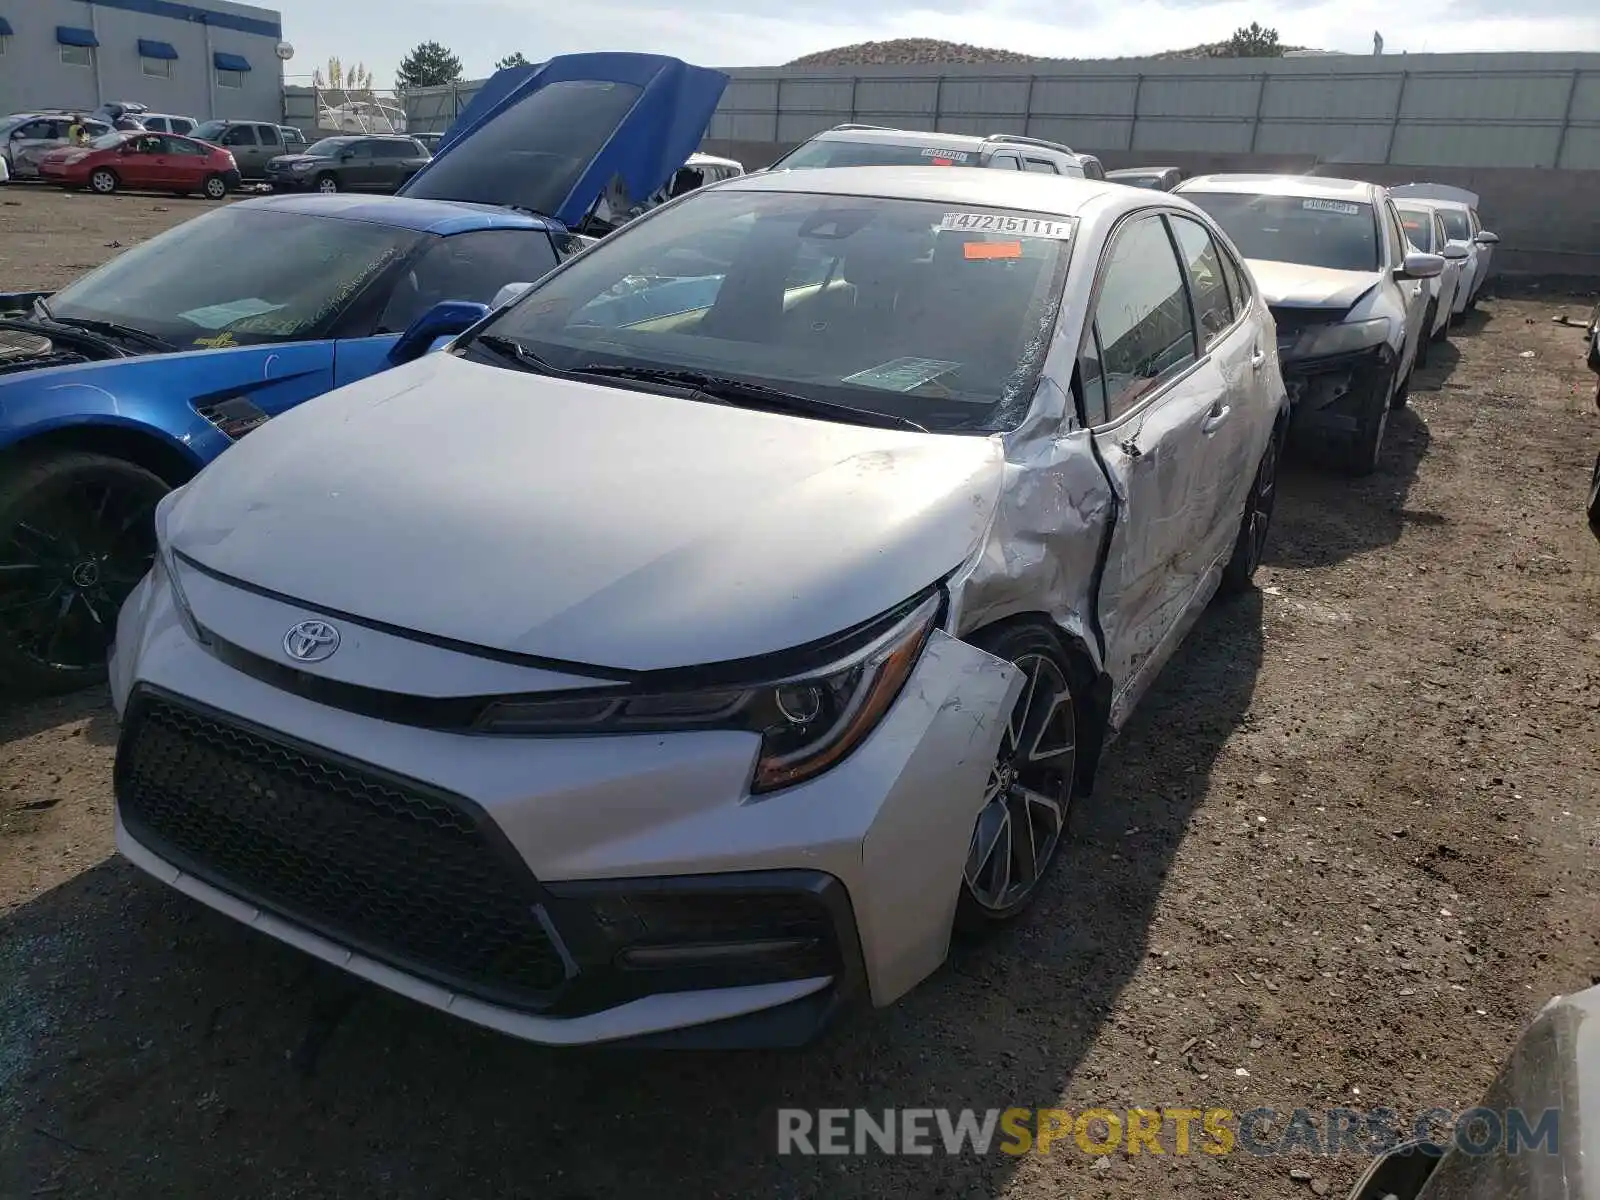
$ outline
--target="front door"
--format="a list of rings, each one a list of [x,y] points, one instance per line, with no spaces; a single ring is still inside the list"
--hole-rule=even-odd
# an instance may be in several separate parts
[[[254,127],[247,125],[237,125],[226,130],[220,140],[220,145],[232,153],[242,176],[246,178],[260,178],[264,172],[264,161]]]
[[[1123,693],[1149,666],[1188,608],[1197,586],[1203,552],[1198,536],[1212,518],[1210,510],[1194,501],[1197,490],[1204,490],[1207,425],[1217,415],[1214,376],[1198,370],[1196,331],[1185,282],[1165,221],[1158,212],[1149,211],[1124,219],[1109,242],[1079,364],[1085,407],[1098,452],[1119,502],[1097,603],[1107,666],[1116,693]]]
[[[1393,275],[1403,267],[1409,244],[1398,212],[1392,202],[1385,202],[1381,208],[1388,252],[1386,269],[1402,297],[1405,314],[1405,337],[1396,383],[1406,378],[1414,363],[1422,338],[1428,295],[1427,282],[1421,279],[1397,278]]]

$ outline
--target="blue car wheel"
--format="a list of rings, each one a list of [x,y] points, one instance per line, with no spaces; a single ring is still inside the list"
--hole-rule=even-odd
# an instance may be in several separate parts
[[[104,681],[118,613],[126,598],[153,563],[155,553],[154,508],[170,488],[164,480],[134,464],[99,454],[71,452],[7,466],[5,483],[0,484],[0,690],[12,695],[33,696],[71,692]]]

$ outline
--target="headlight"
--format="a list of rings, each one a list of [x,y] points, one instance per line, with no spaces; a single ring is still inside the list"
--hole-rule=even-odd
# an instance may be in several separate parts
[[[310,171],[316,164],[310,161],[304,161],[302,162],[297,162],[291,165],[291,169],[295,171]]]
[[[600,692],[581,696],[499,702],[486,708],[475,726],[482,733],[535,735],[585,735],[737,728],[760,734],[761,748],[750,790],[759,793],[790,786],[820,774],[848,756],[871,733],[895,699],[915,665],[942,610],[943,593],[934,592],[887,616],[880,628],[868,631],[850,651],[822,669],[759,684],[651,694]]]
[[[1296,359],[1333,356],[1368,349],[1384,343],[1388,338],[1389,321],[1384,317],[1364,321],[1311,327],[1305,330],[1285,357]]]

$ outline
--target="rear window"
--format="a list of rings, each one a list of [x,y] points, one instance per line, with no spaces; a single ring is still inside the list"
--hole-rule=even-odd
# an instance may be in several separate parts
[[[876,141],[864,142],[828,139],[809,142],[799,147],[775,165],[781,169],[796,169],[883,165],[948,165],[979,166],[979,154],[975,151],[952,146],[907,145]]]
[[[1209,213],[1222,227],[1245,258],[1292,263],[1332,269],[1367,272],[1379,270],[1379,243],[1372,205],[1366,203],[1310,197],[1193,191],[1184,191],[1183,196]]]
[[[859,409],[903,416],[935,431],[989,431],[1014,427],[1025,414],[1056,317],[1077,223],[1066,217],[909,200],[808,194],[704,191],[608,238],[536,288],[485,331],[521,342],[548,362],[565,369],[602,365],[689,370],[749,381]]]

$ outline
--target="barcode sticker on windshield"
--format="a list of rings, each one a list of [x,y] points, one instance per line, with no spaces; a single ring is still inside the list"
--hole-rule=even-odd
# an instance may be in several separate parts
[[[956,162],[968,162],[969,154],[963,151],[935,148],[929,148],[921,151],[921,158],[946,159]]]
[[[1073,223],[1069,221],[969,212],[948,212],[943,214],[940,229],[979,233],[1001,233],[1023,237],[1069,240],[1073,232]]]
[[[1361,211],[1361,206],[1355,203],[1326,199],[1313,198],[1303,200],[1302,207],[1307,210],[1333,212],[1348,215],[1359,215]]]

